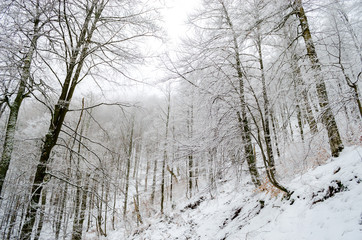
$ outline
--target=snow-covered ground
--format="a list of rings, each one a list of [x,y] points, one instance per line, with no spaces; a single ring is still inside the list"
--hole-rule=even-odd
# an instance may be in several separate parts
[[[127,239],[141,240],[185,239],[228,240],[237,239],[262,240],[289,240],[293,239],[300,240],[362,240],[362,147],[350,147],[345,149],[339,158],[331,159],[325,164],[294,178],[292,181],[283,184],[294,192],[289,200],[285,199],[280,195],[273,197],[269,194],[256,192],[251,185],[230,180],[218,185],[217,193],[213,199],[208,192],[200,193],[187,203],[179,204],[174,211],[161,218],[150,219]],[[110,233],[109,239],[117,239],[117,231]]]

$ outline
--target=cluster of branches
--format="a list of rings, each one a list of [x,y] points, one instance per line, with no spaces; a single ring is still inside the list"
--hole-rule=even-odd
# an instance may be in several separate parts
[[[104,80],[115,81],[110,76],[127,76],[127,65],[142,61],[137,50],[139,40],[156,34],[155,12],[144,3],[124,0],[52,1],[12,1],[1,6],[4,13],[1,26],[4,30],[1,41],[6,50],[1,55],[1,81],[0,113],[8,116],[0,166],[1,204],[11,210],[2,212],[1,227],[3,238],[39,239],[44,223],[56,239],[71,233],[73,239],[81,239],[84,233],[95,228],[98,235],[106,236],[110,225],[115,229],[120,221],[124,229],[132,231],[134,224],[142,224],[145,217],[151,217],[158,213],[165,214],[179,199],[192,198],[202,185],[214,196],[218,181],[225,179],[229,170],[239,180],[243,176],[245,164],[252,184],[261,190],[266,182],[287,195],[292,194],[286,184],[282,184],[283,174],[292,174],[292,151],[297,148],[308,149],[297,160],[304,164],[303,158],[313,159],[325,152],[336,158],[345,146],[359,141],[361,110],[359,91],[362,58],[355,13],[349,11],[359,3],[329,0],[318,6],[302,0],[209,0],[190,18],[191,36],[185,40],[177,59],[168,57],[164,62],[170,77],[161,100],[147,99],[143,101],[143,108],[124,109],[135,104],[93,103],[92,99],[77,100],[75,93],[81,83],[86,82],[101,86]],[[47,106],[49,120],[45,135],[34,147],[15,141],[16,126],[23,101],[28,96]],[[21,163],[19,155],[31,152],[34,164],[12,178]],[[324,12],[318,19],[325,24],[316,32],[309,10]],[[70,108],[73,101],[82,102]],[[24,11],[20,18],[17,11]]]
[[[205,1],[199,11],[192,16],[189,21],[193,31],[190,37],[184,41],[184,47],[179,54],[180,58],[166,65],[172,75],[195,89],[204,105],[209,111],[209,131],[202,130],[205,139],[215,143],[202,150],[216,155],[218,151],[224,151],[222,146],[232,150],[229,159],[240,158],[240,163],[246,162],[253,183],[257,188],[262,184],[259,166],[259,160],[264,167],[264,172],[269,182],[276,188],[290,195],[290,191],[277,180],[276,166],[286,169],[288,151],[280,146],[290,144],[288,139],[298,137],[302,143],[299,147],[312,144],[310,139],[321,138],[326,134],[330,155],[336,158],[344,147],[342,140],[350,138],[344,124],[354,118],[353,127],[357,132],[360,126],[361,112],[357,76],[361,74],[360,63],[361,44],[358,40],[356,28],[352,21],[358,23],[357,16],[347,9],[354,9],[353,3],[345,3],[341,1],[327,1],[316,8],[312,3],[300,0],[290,1],[240,0]],[[333,19],[319,28],[321,33],[312,35],[313,23],[307,16],[308,12],[305,8],[322,12],[327,9],[329,14],[322,15],[320,20]],[[353,136],[355,144],[360,136]],[[295,129],[299,130],[299,135],[295,134]],[[319,42],[319,37],[325,41]],[[344,118],[341,109],[344,109]],[[350,75],[354,80],[352,84]]]
[[[13,222],[21,215],[19,239],[30,239],[36,231],[36,221],[41,229],[42,214],[40,209],[47,194],[43,190],[44,185],[52,175],[48,172],[53,149],[56,145],[69,147],[71,155],[78,141],[78,155],[81,148],[81,142],[82,135],[77,135],[79,122],[72,136],[73,144],[62,144],[60,140],[62,135],[67,114],[74,95],[80,83],[91,80],[100,86],[99,81],[104,80],[114,81],[110,72],[116,73],[112,76],[127,77],[127,66],[142,61],[142,54],[138,45],[144,39],[155,36],[158,27],[156,23],[158,16],[155,8],[142,1],[135,5],[132,1],[86,0],[75,1],[59,0],[44,1],[38,0],[29,1],[6,1],[1,4],[1,45],[4,50],[1,54],[1,84],[0,113],[8,112],[0,165],[0,191],[5,201],[11,192],[2,192],[8,178],[11,185],[9,173],[10,164],[13,160],[16,128],[19,114],[23,101],[27,97],[33,97],[46,106],[49,111],[51,118],[48,130],[43,139],[40,153],[36,162],[35,172],[29,173],[31,186],[26,197],[21,197],[27,201],[24,210],[24,214],[15,213]],[[126,104],[118,104],[100,103],[86,108],[82,107],[80,112],[102,105],[117,105],[122,107]],[[74,185],[79,186],[82,181],[78,173]],[[74,228],[79,232],[79,224],[83,225],[78,221]],[[8,239],[13,232],[10,228],[8,235]],[[77,200],[80,195],[77,189]],[[81,239],[81,235],[73,239]]]

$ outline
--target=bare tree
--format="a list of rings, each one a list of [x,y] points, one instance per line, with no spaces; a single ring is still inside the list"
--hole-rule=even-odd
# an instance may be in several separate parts
[[[126,169],[125,190],[124,189],[125,194],[124,198],[123,215],[125,218],[127,211],[128,196],[129,190],[130,175],[131,167],[131,163],[133,151],[134,143],[133,145],[134,137],[134,117],[132,117],[131,124],[130,132],[129,137],[129,144],[127,148],[127,157],[126,162],[127,160]]]
[[[139,8],[136,6],[131,6],[127,1],[121,2],[101,0],[90,0],[85,2],[81,1],[75,1],[71,2],[63,1],[59,2],[58,15],[59,21],[54,28],[59,30],[55,36],[58,41],[54,42],[50,45],[59,61],[63,63],[65,67],[65,74],[63,82],[61,84],[61,92],[52,112],[52,117],[48,132],[45,137],[40,159],[36,169],[35,177],[32,186],[31,197],[25,221],[22,230],[22,238],[29,239],[35,222],[38,208],[41,191],[47,175],[46,170],[47,164],[52,150],[56,144],[72,99],[78,84],[86,78],[94,69],[100,65],[111,67],[120,66],[131,60],[135,60],[137,55],[133,53],[135,45],[131,43],[140,38],[152,36],[156,29],[151,21],[153,12],[147,7]],[[57,74],[57,70],[49,62],[48,66],[55,75],[59,82],[62,74]],[[120,9],[126,9],[120,14],[116,12]],[[65,51],[63,53],[59,52],[61,50]],[[117,6],[120,7],[117,11]]]
[[[358,38],[355,30],[348,16],[341,3],[337,0],[335,0],[335,11],[331,11],[333,15],[333,22],[336,38],[332,45],[335,49],[337,53],[329,53],[332,57],[337,59],[337,63],[333,65],[339,68],[348,87],[352,90],[353,98],[355,102],[361,118],[362,118],[362,106],[359,93],[358,83],[362,75],[362,67],[356,67],[357,72],[351,67],[347,67],[350,65],[362,65],[362,57],[361,44]],[[350,56],[349,51],[353,51],[357,55],[356,59]],[[348,44],[346,44],[347,41],[352,43],[352,49],[348,48]],[[347,35],[349,37],[345,39]],[[352,64],[351,62],[356,62]],[[343,28],[345,29],[343,32]],[[342,36],[346,35],[345,37]]]
[[[10,110],[7,124],[0,165],[0,195],[3,188],[3,185],[10,163],[14,145],[14,139],[19,111],[23,101],[27,97],[33,92],[34,81],[32,78],[31,67],[37,48],[39,38],[44,34],[43,30],[50,20],[48,15],[53,6],[54,2],[50,1],[43,3],[39,0],[26,2],[14,1],[7,6],[13,13],[7,15],[6,18],[10,18],[9,23],[16,29],[21,28],[13,35],[23,34],[25,39],[21,39],[26,42],[28,46],[23,49],[19,49],[19,51],[24,51],[23,56],[19,62],[19,69],[14,71],[19,71],[19,80],[12,80],[8,84],[4,83],[5,92],[1,104],[0,108],[1,114],[4,110],[3,102],[4,103],[8,104]],[[10,83],[14,84],[16,81],[16,91],[14,92],[15,98],[11,101],[8,86],[9,88]],[[30,19],[15,19],[18,17],[19,11],[30,15],[25,15]],[[32,28],[27,30],[28,24],[23,23],[24,20],[32,23]],[[23,24],[23,26],[15,26]]]
[[[344,147],[342,142],[336,121],[329,103],[329,99],[325,82],[323,78],[322,70],[313,40],[309,28],[308,20],[303,7],[302,0],[295,0],[293,4],[296,14],[299,18],[300,24],[302,31],[302,35],[305,42],[306,51],[310,61],[315,74],[314,78],[316,82],[316,86],[319,103],[322,113],[322,122],[327,130],[329,141],[330,149],[333,157],[337,157]]]
[[[233,11],[237,5],[228,1],[211,1],[205,4],[205,11],[201,11],[192,18],[192,24],[201,39],[190,43],[199,51],[194,55],[198,54],[199,61],[188,61],[191,69],[196,72],[199,71],[200,75],[205,74],[214,80],[208,82],[209,86],[203,85],[201,91],[214,97],[213,104],[218,101],[223,102],[229,110],[237,124],[241,138],[241,145],[244,150],[244,157],[247,161],[248,166],[252,181],[256,187],[260,185],[259,174],[256,165],[256,159],[253,151],[251,135],[251,127],[248,119],[247,108],[245,78],[241,46],[244,42],[245,38],[249,33],[241,33],[242,26],[238,25],[239,21],[237,18],[239,15]],[[199,63],[198,67],[195,63]]]
[[[167,96],[167,107],[165,125],[165,131],[164,148],[162,166],[161,185],[161,200],[160,207],[162,215],[164,212],[165,190],[165,179],[167,175],[165,174],[166,170],[166,166],[168,158],[168,152],[167,154],[168,148],[167,150],[168,145],[169,125],[170,116],[171,100],[171,89],[168,89]]]

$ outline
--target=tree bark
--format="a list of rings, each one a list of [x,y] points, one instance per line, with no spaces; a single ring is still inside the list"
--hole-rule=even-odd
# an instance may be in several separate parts
[[[42,194],[41,200],[41,204],[39,216],[39,220],[36,232],[34,239],[34,240],[38,240],[40,236],[42,229],[44,221],[45,210],[46,200],[46,193],[45,189],[43,189]]]
[[[166,178],[165,172],[166,162],[168,157],[167,154],[168,141],[169,123],[170,116],[171,98],[171,90],[169,89],[167,101],[167,111],[166,115],[165,134],[164,146],[163,159],[162,165],[161,188],[161,201],[160,205],[161,213],[162,215],[164,212],[164,203],[165,195],[164,197],[165,187],[165,176]]]
[[[189,154],[188,155],[188,187],[187,192],[189,193],[189,197],[191,198],[193,194],[193,190],[194,186],[193,187],[194,177],[194,167],[193,150],[191,149]],[[192,101],[190,108],[189,112],[188,110],[188,115],[189,119],[187,121],[188,133],[188,137],[192,142],[193,134],[193,120],[194,116],[193,111],[193,103]]]
[[[278,141],[277,131],[275,121],[275,117],[273,109],[271,107],[270,112],[270,118],[273,132],[274,136],[274,141],[277,154],[278,157],[280,157],[280,153]]]
[[[329,142],[331,153],[333,157],[338,157],[340,152],[342,151],[344,147],[342,142],[336,121],[331,108],[330,108],[326,85],[322,75],[322,71],[321,67],[310,31],[308,22],[304,10],[302,3],[302,0],[295,0],[295,7],[296,13],[299,19],[302,30],[302,35],[304,39],[308,56],[311,62],[315,75],[317,94],[319,102],[320,107],[322,112],[322,122],[326,128],[328,134]]]
[[[259,58],[260,70],[261,72],[262,88],[264,103],[264,121],[262,118],[262,122],[264,133],[264,137],[266,149],[266,156],[261,144],[260,139],[260,132],[258,132],[261,151],[263,159],[264,165],[266,169],[267,176],[270,182],[277,188],[283,191],[289,195],[289,191],[279,183],[276,179],[276,172],[274,156],[272,148],[272,144],[271,139],[269,122],[270,110],[269,101],[267,93],[263,61],[262,48],[261,41],[261,37],[259,33],[259,29],[258,29],[256,42]]]
[[[3,188],[3,184],[10,165],[11,157],[13,151],[15,134],[17,121],[20,108],[23,101],[26,96],[26,90],[30,76],[30,70],[33,58],[34,52],[36,51],[38,39],[39,39],[40,28],[39,26],[41,13],[39,7],[39,0],[38,0],[36,12],[34,22],[32,37],[30,44],[29,49],[25,57],[21,74],[21,77],[15,100],[10,106],[10,111],[7,124],[4,143],[3,146],[3,150],[0,165],[0,197]]]
[[[157,173],[157,158],[155,158],[154,161],[153,175],[152,186],[151,201],[153,205],[154,202],[156,189]]]
[[[262,52],[261,37],[259,31],[259,27],[258,25],[256,32],[256,46],[258,54],[258,58],[261,75],[262,87],[262,92],[264,103],[264,122],[263,124],[264,136],[266,147],[268,162],[268,166],[273,170],[271,171],[275,171],[275,163],[273,150],[272,148],[271,135],[269,119],[270,115],[270,107],[269,100],[266,88],[266,82],[264,68],[263,57]]]
[[[246,111],[246,104],[244,90],[244,84],[243,75],[240,56],[239,49],[239,44],[237,38],[236,32],[235,32],[233,24],[229,16],[229,14],[223,2],[219,2],[222,4],[223,11],[225,15],[227,23],[232,33],[233,44],[235,57],[235,67],[239,84],[239,88],[238,92],[239,96],[241,112],[236,112],[241,132],[242,141],[244,146],[245,157],[247,161],[248,166],[251,177],[253,183],[256,187],[260,185],[260,179],[258,171],[256,165],[256,157],[254,156],[251,138],[251,133],[247,116]]]
[[[60,196],[61,199],[58,202],[59,208],[58,206],[57,213],[58,217],[57,215],[55,222],[55,239],[58,240],[61,228],[64,211],[67,200],[68,190],[68,184],[66,183],[64,183],[64,189],[61,191]]]
[[[301,110],[299,103],[300,102],[304,105],[305,113],[307,122],[308,122],[309,127],[312,134],[316,134],[318,132],[317,123],[316,119],[314,117],[312,108],[308,98],[308,93],[307,88],[303,79],[302,76],[296,53],[292,53],[291,62],[292,62],[291,66],[293,70],[293,75],[296,94],[298,98],[298,102],[297,104],[299,108],[300,112]]]
[[[299,130],[300,130],[301,140],[304,141],[304,133],[303,126],[302,113],[301,108],[299,104],[299,102],[297,102],[296,105],[297,118]],[[294,88],[295,94],[296,100],[298,96],[295,81],[294,82]],[[299,101],[298,99],[297,101]]]
[[[146,170],[144,184],[145,188],[144,186],[144,192],[147,192],[148,184],[148,177],[150,166],[150,155],[151,157],[150,152],[148,148],[146,151]]]
[[[126,216],[127,208],[128,197],[129,183],[130,171],[131,165],[131,161],[133,145],[134,124],[134,119],[133,118],[132,123],[130,136],[129,143],[127,160],[126,175],[125,195],[123,211],[123,215],[124,217]]]
[[[96,25],[99,19],[103,9],[102,6],[96,7],[98,3],[97,1],[93,1],[90,7],[87,8],[86,17],[82,26],[80,35],[78,39],[76,48],[73,49],[69,64],[67,68],[66,76],[62,87],[62,91],[54,110],[48,132],[45,137],[44,143],[41,152],[41,156],[37,166],[34,180],[32,185],[31,196],[32,196],[29,204],[24,224],[22,228],[21,239],[30,239],[32,230],[35,222],[38,207],[39,207],[40,194],[45,182],[46,175],[46,168],[51,152],[57,141],[70,103],[77,85],[84,62],[89,53],[88,50],[92,37],[93,33],[96,29]],[[89,27],[90,22],[93,15],[95,16],[90,28]]]
[[[75,207],[73,222],[72,240],[79,240],[81,239],[82,231],[82,225],[80,225],[81,197],[82,192],[80,187],[82,182],[81,165],[80,159],[82,138],[84,127],[84,120],[79,134],[77,160],[75,168],[76,168],[76,173],[75,174],[77,187],[76,188]],[[74,133],[74,137],[73,146],[70,148],[72,149],[75,143],[78,134],[77,133],[79,127],[82,121],[82,119],[84,108],[84,97],[82,100],[82,108],[76,128]],[[87,129],[89,126],[88,124]],[[85,194],[87,193],[82,193]]]

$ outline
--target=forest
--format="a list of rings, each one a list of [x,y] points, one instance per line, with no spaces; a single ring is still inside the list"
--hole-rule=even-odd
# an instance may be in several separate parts
[[[361,99],[362,55],[362,2],[358,0],[199,0],[197,6],[189,9],[178,39],[172,39],[166,26],[171,20],[164,15],[176,0],[1,0],[0,8],[0,239],[6,240],[157,239],[276,239],[362,239],[362,210],[358,203],[362,201],[362,111]]]

